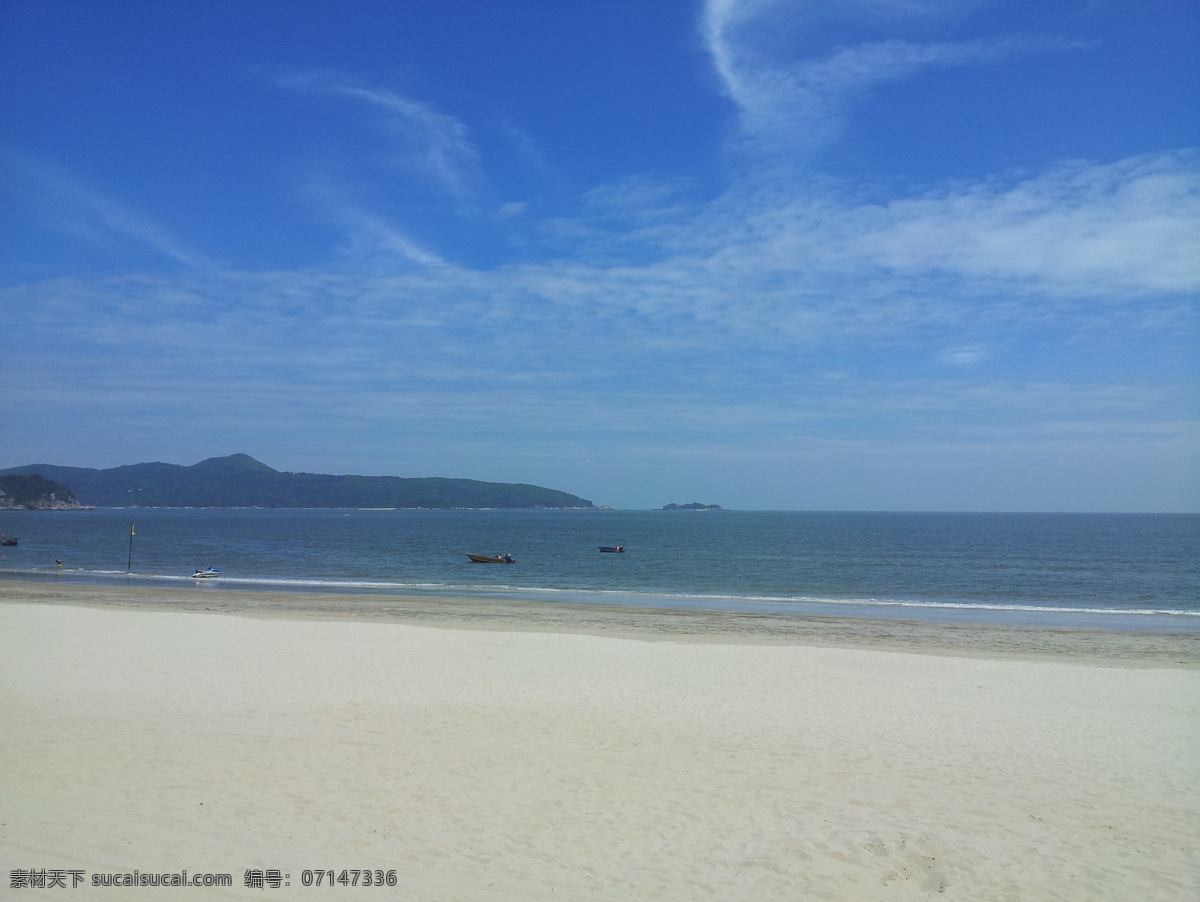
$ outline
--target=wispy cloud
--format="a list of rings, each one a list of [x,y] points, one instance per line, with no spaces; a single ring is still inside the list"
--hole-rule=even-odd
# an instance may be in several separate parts
[[[804,28],[805,20],[819,11],[813,4],[778,0],[708,0],[702,19],[702,32],[714,67],[727,94],[738,108],[744,148],[770,154],[823,147],[839,136],[849,104],[876,85],[903,78],[932,67],[990,63],[1017,54],[1082,46],[1076,42],[1033,36],[1009,36],[961,42],[916,43],[893,39],[839,47],[819,58],[781,59],[771,25],[786,29]],[[819,10],[824,15],[851,12],[879,17],[945,15],[948,7],[940,3],[881,4],[870,2],[849,2]]]
[[[456,197],[465,198],[475,194],[480,177],[478,152],[470,138],[470,130],[457,118],[440,111],[430,104],[335,70],[324,69],[313,71],[294,71],[279,75],[275,83],[290,90],[347,99],[375,111],[397,142],[397,161]]]
[[[383,259],[391,267],[403,260],[421,266],[441,266],[446,262],[436,253],[379,214],[362,208],[348,197],[348,192],[340,191],[329,182],[315,183],[307,185],[307,195],[315,201],[329,218],[336,222],[343,234],[341,253],[355,262],[362,262]]]
[[[987,357],[987,350],[982,344],[972,344],[946,348],[939,356],[939,360],[955,367],[970,368],[974,367]]]
[[[204,255],[189,246],[151,216],[118,199],[86,187],[82,182],[47,162],[5,153],[4,162],[14,169],[23,173],[38,190],[28,192],[34,198],[44,226],[68,234],[100,247],[110,247],[114,242],[130,241],[188,266],[210,265]]]
[[[860,238],[865,249],[879,263],[898,273],[949,272],[978,281],[998,280],[1025,285],[1034,291],[1105,297],[1200,290],[1200,158],[1191,151],[1129,159],[1111,164],[1069,163],[1013,184],[990,183],[943,190],[924,197],[899,200],[867,215],[876,221]]]
[[[1033,175],[1018,174],[981,183],[947,185],[918,196],[871,204],[831,191],[823,195],[737,186],[712,203],[670,205],[668,195],[638,184],[604,192],[599,216],[620,208],[625,228],[611,235],[590,218],[577,224],[580,240],[574,260],[548,261],[510,273],[532,294],[562,305],[592,304],[603,320],[634,314],[643,328],[661,328],[683,344],[708,324],[749,339],[807,345],[835,339],[872,340],[931,327],[991,323],[996,328],[1070,321],[1090,327],[1107,317],[1125,329],[1132,311],[1163,328],[1183,326],[1176,316],[1180,298],[1200,288],[1200,158],[1180,152],[1134,158],[1110,164],[1070,163]]]

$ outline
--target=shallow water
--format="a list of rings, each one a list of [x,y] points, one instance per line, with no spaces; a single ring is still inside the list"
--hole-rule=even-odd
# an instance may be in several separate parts
[[[920,619],[984,621],[1165,630],[1200,628],[1200,515],[856,513],[815,512],[158,510],[108,509],[82,512],[6,512],[0,515],[0,532],[21,537],[18,547],[3,548],[3,577],[192,585],[195,568],[218,567],[221,579],[204,581],[208,588],[435,595],[470,594],[590,603]],[[466,553],[513,554],[513,565],[472,564]],[[624,554],[599,553],[600,545],[623,545]]]

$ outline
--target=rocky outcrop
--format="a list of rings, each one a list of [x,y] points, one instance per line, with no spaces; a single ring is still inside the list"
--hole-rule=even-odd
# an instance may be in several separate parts
[[[0,476],[0,510],[78,510],[87,509],[75,497],[70,488],[60,483],[54,482],[37,474]]]

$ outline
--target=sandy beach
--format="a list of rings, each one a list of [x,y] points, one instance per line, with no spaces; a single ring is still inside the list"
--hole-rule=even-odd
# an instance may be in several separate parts
[[[356,898],[460,902],[499,900],[1090,900],[1193,900],[1200,892],[1200,636],[963,626],[441,599],[392,599],[90,586],[0,581],[0,853],[7,898],[142,899]],[[230,887],[94,887],[109,874],[176,874],[231,874]],[[60,873],[66,889],[10,888],[23,872]],[[304,886],[331,869],[359,886]],[[385,885],[362,886],[364,871]]]

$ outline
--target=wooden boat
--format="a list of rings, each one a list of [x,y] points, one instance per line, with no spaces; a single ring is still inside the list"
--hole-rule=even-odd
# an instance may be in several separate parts
[[[487,556],[467,553],[467,557],[473,562],[480,563],[516,563],[510,554]]]
[[[18,546],[18,538],[5,536],[6,537],[0,538],[0,546]]]
[[[220,576],[220,570],[211,567],[206,569],[197,569],[192,575],[192,577],[197,579],[206,578],[214,578]]]
[[[622,546],[599,546],[599,551],[606,553],[624,553],[626,549]]]

